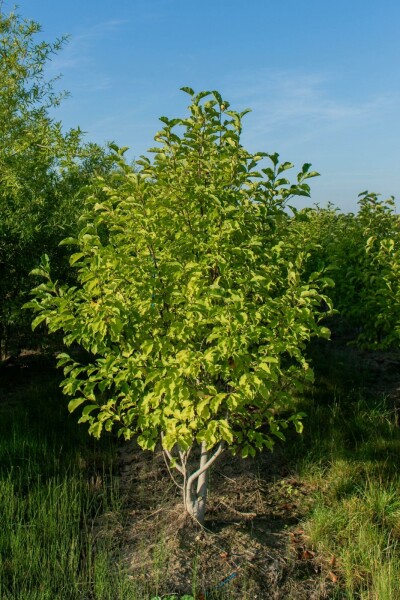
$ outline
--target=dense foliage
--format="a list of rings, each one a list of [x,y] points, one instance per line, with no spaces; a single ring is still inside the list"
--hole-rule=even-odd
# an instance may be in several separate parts
[[[51,332],[63,329],[65,344],[79,343],[89,354],[86,362],[77,362],[66,352],[58,359],[65,371],[64,392],[72,397],[70,410],[84,404],[81,420],[90,422],[90,432],[97,436],[115,426],[127,439],[137,433],[140,446],[152,450],[160,438],[170,460],[185,474],[187,455],[196,444],[219,453],[224,443],[245,456],[272,444],[291,420],[300,429],[299,415],[290,413],[293,392],[313,376],[303,350],[312,336],[328,336],[328,330],[318,325],[322,307],[330,302],[322,292],[329,283],[318,271],[305,276],[309,254],[295,217],[289,217],[284,207],[291,196],[309,194],[308,178],[316,175],[305,165],[292,186],[283,173],[293,165],[279,162],[277,155],[249,154],[240,144],[242,114],[230,110],[217,92],[196,94],[185,87],[191,98],[188,117],[170,120],[162,116],[164,128],[155,136],[160,145],[152,150],[155,159],[141,158],[133,169],[123,161],[122,152],[115,154],[116,171],[105,180],[99,177],[87,201],[79,236],[63,243],[77,245],[70,262],[77,270],[78,285],[64,288],[51,279],[47,258],[35,273],[47,279],[36,290],[31,306],[38,314],[33,325],[45,322]],[[273,166],[256,170],[262,158],[268,158]],[[181,465],[171,453],[178,448]]]
[[[148,486],[148,473],[135,479],[135,494],[145,499],[135,517],[146,532],[136,545],[138,555],[148,546],[150,562],[140,556],[144,585],[116,570],[116,547],[120,542],[120,511],[123,504],[104,467],[100,444],[82,445],[79,431],[62,414],[55,389],[60,379],[41,357],[10,357],[10,352],[37,345],[50,333],[59,333],[54,342],[65,377],[61,387],[95,438],[112,430],[150,451],[160,444],[172,479],[182,488],[184,509],[202,523],[205,517],[208,469],[225,449],[247,458],[283,439],[289,425],[302,432],[303,409],[307,411],[307,429],[300,442],[294,435],[273,472],[257,462],[256,487],[246,490],[251,503],[256,493],[263,510],[253,522],[276,523],[277,508],[289,525],[308,513],[307,522],[291,532],[292,555],[304,583],[305,570],[315,570],[319,593],[324,578],[338,588],[332,593],[383,598],[400,597],[398,467],[398,410],[390,395],[398,386],[396,354],[347,352],[342,343],[308,345],[313,337],[329,338],[329,329],[359,347],[376,350],[400,350],[400,229],[394,201],[363,191],[357,214],[343,214],[332,205],[298,210],[288,204],[292,197],[311,194],[307,179],[316,175],[306,163],[291,184],[286,175],[292,164],[279,162],[278,154],[250,153],[241,146],[242,117],[215,91],[196,94],[189,87],[189,114],[179,119],[160,118],[163,129],[155,136],[157,146],[131,166],[124,160],[124,150],[83,143],[80,128],[67,131],[52,116],[62,97],[45,75],[49,61],[65,42],[37,42],[40,26],[13,13],[5,15],[0,2],[0,360],[1,381],[0,502],[5,525],[0,534],[0,594],[1,598],[78,595],[87,598],[144,597],[161,592],[160,573],[168,561],[162,521],[154,520],[154,541],[148,534],[149,506],[157,503],[162,480],[162,467],[151,473],[155,488]],[[185,539],[185,562],[193,565],[193,591],[196,587],[200,546],[193,538]],[[250,534],[240,540],[255,539],[248,512],[240,514],[235,491],[228,506]],[[248,560],[252,573],[267,586],[265,561],[257,550],[258,561]],[[292,583],[296,571],[289,566],[279,575],[270,569],[276,587]],[[316,358],[317,384],[311,388],[313,373],[308,351]],[[33,326],[41,335],[35,338],[29,329],[33,311]],[[33,299],[21,310],[33,285]]]
[[[359,197],[359,210],[357,214],[343,214],[331,206],[325,209],[307,210],[304,223],[309,235],[315,239],[314,266],[320,264],[329,265],[331,275],[335,282],[335,287],[331,294],[335,307],[346,323],[347,335],[363,347],[379,349],[398,348],[400,340],[400,222],[395,210],[394,199],[381,200],[378,195],[364,192]]]
[[[36,40],[41,28],[36,22],[22,20],[15,12],[5,16],[0,7],[0,245],[0,354],[7,354],[8,339],[13,332],[20,334],[30,318],[20,310],[27,292],[31,286],[28,275],[44,252],[50,254],[60,273],[68,264],[58,246],[61,239],[76,230],[76,221],[79,210],[78,192],[96,167],[105,164],[104,150],[92,144],[82,145],[79,127],[64,133],[60,122],[54,122],[50,112],[61,102],[62,96],[54,92],[54,81],[46,79],[45,72],[52,55],[60,50],[65,40],[61,39],[52,44]]]

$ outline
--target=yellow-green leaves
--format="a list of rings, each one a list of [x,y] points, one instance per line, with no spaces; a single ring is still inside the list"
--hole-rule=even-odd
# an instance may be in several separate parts
[[[303,246],[293,241],[292,221],[283,207],[290,196],[307,192],[302,180],[313,175],[305,164],[295,185],[279,176],[293,165],[279,162],[278,154],[249,153],[240,145],[243,113],[228,110],[228,103],[215,91],[196,94],[189,88],[184,89],[192,98],[188,119],[161,118],[163,129],[155,136],[159,147],[152,149],[153,160],[141,158],[132,170],[115,147],[115,169],[93,183],[77,237],[67,242],[74,245],[70,263],[76,274],[76,286],[62,288],[52,283],[47,266],[43,267],[47,282],[35,290],[34,309],[52,330],[62,329],[68,344],[77,343],[86,350],[86,359],[78,363],[64,355],[59,359],[65,370],[64,392],[71,397],[70,411],[83,405],[82,422],[88,422],[90,432],[96,436],[113,426],[127,438],[135,434],[141,447],[153,450],[162,433],[162,446],[170,453],[175,446],[184,451],[202,442],[209,450],[223,443],[246,456],[273,444],[273,438],[284,439],[283,431],[291,420],[300,431],[299,418],[290,418],[291,394],[309,378],[303,351],[311,336],[327,334],[316,325],[323,299],[321,277],[306,278],[308,255]],[[272,167],[254,171],[262,160],[272,161]],[[277,418],[282,409],[288,417]]]
[[[71,413],[85,401],[85,398],[79,397],[81,398],[76,398],[70,401],[68,405],[68,409]],[[68,395],[68,392],[64,392],[67,393]]]
[[[321,284],[334,286],[330,293],[336,308],[348,323],[359,345],[372,348],[383,348],[397,347],[399,343],[400,303],[400,233],[399,218],[395,211],[393,197],[382,201],[378,195],[364,192],[359,195],[359,210],[357,214],[342,214],[332,207],[308,211],[305,227],[319,245],[315,252],[319,260],[329,267],[331,279],[325,276],[321,279]],[[321,329],[321,335],[326,335],[325,331]]]

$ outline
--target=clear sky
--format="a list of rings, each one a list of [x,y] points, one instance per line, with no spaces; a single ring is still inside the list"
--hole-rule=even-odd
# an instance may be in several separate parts
[[[87,133],[86,139],[99,142],[112,141],[130,148],[130,157],[138,156],[153,144],[153,136],[159,128],[158,116],[183,116],[188,97],[178,89],[185,85],[197,90],[218,89],[237,111],[249,107],[253,110],[245,119],[243,143],[250,151],[279,152],[281,158],[299,165],[309,161],[322,176],[312,181],[312,202],[324,205],[330,200],[345,211],[355,210],[358,192],[367,190],[400,197],[400,0],[246,0],[43,0],[19,0],[19,13],[42,24],[44,40],[50,41],[64,34],[71,34],[70,42],[50,66],[52,74],[62,73],[62,86],[71,94],[56,113],[67,128],[78,125]],[[6,0],[2,9],[11,9],[14,3]]]

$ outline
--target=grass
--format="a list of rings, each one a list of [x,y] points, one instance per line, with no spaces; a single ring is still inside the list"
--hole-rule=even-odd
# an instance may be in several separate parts
[[[0,599],[8,600],[151,600],[162,586],[168,555],[161,529],[152,556],[152,564],[141,579],[133,580],[120,564],[120,534],[125,525],[123,514],[124,500],[120,493],[118,478],[113,475],[113,464],[116,453],[116,442],[111,436],[99,442],[88,436],[85,426],[77,426],[75,415],[68,415],[67,402],[59,390],[60,375],[44,360],[31,358],[21,367],[2,367],[0,392]],[[141,542],[144,546],[150,542],[145,535]]]
[[[314,391],[305,406],[308,417],[305,424],[305,433],[300,444],[290,450],[300,478],[315,489],[313,508],[302,524],[310,544],[330,563],[335,574],[339,578],[338,597],[366,600],[391,600],[400,597],[400,434],[393,404],[380,393],[368,393],[358,387],[369,375],[357,364],[342,362],[338,379],[331,375],[326,379],[327,364],[319,358],[319,379],[327,384]],[[349,381],[356,371],[360,379],[349,386]],[[324,360],[338,360],[334,354]]]
[[[0,512],[1,516],[0,541],[0,597],[4,600],[18,599],[23,600],[122,599],[136,597],[132,582],[115,565],[116,523],[120,515],[121,502],[117,483],[110,470],[115,449],[112,439],[100,444],[90,439],[68,414],[58,388],[58,376],[44,363],[20,369],[3,369],[0,411]],[[101,514],[110,516],[100,530],[96,524]]]

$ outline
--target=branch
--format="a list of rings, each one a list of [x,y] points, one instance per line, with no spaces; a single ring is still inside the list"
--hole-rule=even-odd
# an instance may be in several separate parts
[[[191,448],[187,449],[189,450],[184,451],[178,450],[183,468],[186,468],[186,464],[188,460],[189,456],[191,452]]]
[[[177,470],[183,475],[184,475],[184,468],[182,467],[176,462],[177,460],[168,450],[164,449],[163,450],[164,456],[168,457],[169,461],[175,463],[174,465]]]
[[[182,466],[176,463],[176,461],[177,460],[167,449],[163,448],[163,450],[164,457],[167,456],[170,462],[175,462],[175,467],[176,467],[179,472],[184,476],[185,476],[185,471],[184,466],[182,461]],[[162,432],[161,435],[161,440],[163,440],[164,436]],[[169,470],[169,466],[167,464],[168,468]],[[182,460],[182,456],[181,459]]]
[[[176,480],[172,473],[172,472],[168,463],[167,456],[170,461],[173,458],[169,452],[167,450],[163,449],[163,456],[169,475],[173,482],[176,486],[177,487],[182,490],[184,489],[184,486],[180,485]],[[181,472],[184,477],[185,477],[183,470],[177,465],[178,470]]]
[[[191,475],[188,479],[187,484],[187,489],[190,490],[195,480],[213,464],[224,449],[223,442],[221,442],[217,448],[215,452],[207,462],[203,466],[193,473]]]

